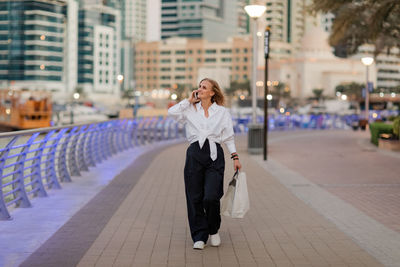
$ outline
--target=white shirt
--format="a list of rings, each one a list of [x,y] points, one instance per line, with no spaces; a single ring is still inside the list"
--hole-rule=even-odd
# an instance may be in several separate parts
[[[207,118],[200,102],[194,105],[190,104],[189,99],[185,99],[168,109],[168,114],[176,119],[178,122],[185,123],[186,133],[187,140],[191,143],[198,141],[201,149],[202,148],[206,139],[209,139],[210,151],[210,156],[213,161],[215,161],[217,157],[217,149],[215,143],[219,143],[223,142],[231,153],[237,152],[234,141],[234,134],[232,120],[231,116],[225,107],[218,105],[214,102],[209,108],[208,111],[209,117]]]

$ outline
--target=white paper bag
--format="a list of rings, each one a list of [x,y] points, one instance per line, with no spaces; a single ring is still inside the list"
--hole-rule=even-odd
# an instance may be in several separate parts
[[[243,218],[246,213],[249,209],[250,205],[249,203],[249,199],[247,187],[246,174],[243,172],[239,172],[237,171],[230,182],[227,191],[224,196],[221,200],[221,215],[228,216],[232,218]]]

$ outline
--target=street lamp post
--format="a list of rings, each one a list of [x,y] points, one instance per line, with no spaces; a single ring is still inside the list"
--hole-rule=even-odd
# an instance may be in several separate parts
[[[256,90],[257,68],[257,43],[258,45],[257,38],[257,20],[266,10],[266,6],[264,5],[248,5],[244,8],[246,12],[253,20],[253,46],[252,75],[252,79],[251,83],[252,87],[252,123],[256,125],[256,115],[257,115],[256,111],[257,97]]]
[[[366,66],[366,77],[365,96],[365,118],[367,121],[368,123],[369,119],[369,66],[373,64],[374,60],[372,57],[365,57],[361,58],[362,63]]]
[[[248,125],[248,152],[250,153],[257,154],[261,153],[262,139],[262,125],[257,124],[257,93],[256,89],[257,69],[257,55],[258,51],[257,46],[258,42],[257,37],[257,20],[266,10],[266,5],[247,5],[244,9],[248,15],[252,18],[253,22],[253,42],[252,73],[252,79],[251,83],[252,87],[252,123]]]
[[[267,160],[268,130],[268,98],[267,100],[268,92],[268,67],[269,49],[270,29],[271,28],[267,27],[264,34],[264,50],[265,64],[264,91],[264,131],[263,154],[265,162]]]

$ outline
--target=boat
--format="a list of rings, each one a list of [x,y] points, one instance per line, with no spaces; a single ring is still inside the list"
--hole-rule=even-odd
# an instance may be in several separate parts
[[[46,127],[51,126],[52,109],[51,98],[51,93],[46,91],[12,90],[14,89],[0,89],[0,127],[2,131],[22,130]]]
[[[64,110],[57,112],[55,112],[54,121],[54,126],[62,126],[76,124],[86,124],[100,122],[109,120],[109,117],[105,114],[104,114],[98,109],[93,107],[77,104],[72,104],[66,105]]]

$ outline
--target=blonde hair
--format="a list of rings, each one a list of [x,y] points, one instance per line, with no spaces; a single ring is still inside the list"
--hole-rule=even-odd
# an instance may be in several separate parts
[[[204,81],[209,81],[207,82],[211,83],[214,94],[211,99],[212,104],[213,103],[215,102],[219,105],[223,106],[224,104],[224,96],[222,90],[219,85],[215,80],[209,78],[205,78],[201,80],[199,84]]]

